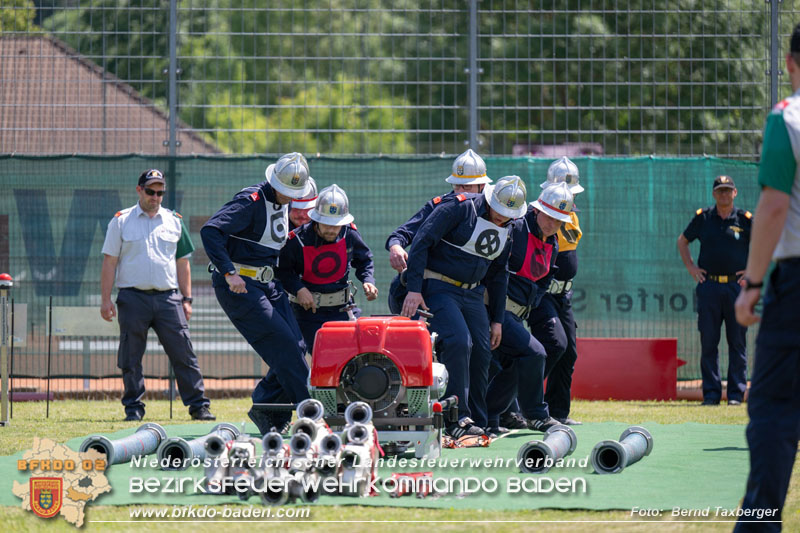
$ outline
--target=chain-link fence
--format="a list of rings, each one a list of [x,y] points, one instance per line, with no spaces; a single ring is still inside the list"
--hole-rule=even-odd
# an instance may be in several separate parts
[[[456,154],[469,144],[481,153],[495,155],[704,155],[750,159],[758,158],[763,117],[774,99],[789,93],[781,72],[788,34],[798,18],[797,1],[687,0],[667,4],[644,0],[493,1],[331,0],[324,2],[285,0],[246,4],[229,0],[119,2],[110,0],[2,0],[0,18],[0,153],[185,154],[197,153],[274,154],[297,150],[310,154]]]

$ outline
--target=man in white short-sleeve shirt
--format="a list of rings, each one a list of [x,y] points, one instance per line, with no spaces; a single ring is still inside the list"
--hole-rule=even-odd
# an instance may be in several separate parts
[[[126,421],[140,421],[146,412],[143,398],[145,391],[142,363],[149,328],[153,327],[172,364],[181,397],[193,420],[215,420],[209,410],[210,400],[205,396],[203,378],[189,337],[188,320],[191,316],[191,277],[189,259],[194,246],[179,214],[160,206],[166,186],[162,171],[151,169],[141,174],[136,189],[140,200],[135,206],[119,211],[109,223],[103,248],[104,257],[101,275],[101,316],[108,321],[118,314],[110,295],[115,281],[118,291],[116,303],[119,311],[120,339],[118,354],[118,366],[122,371],[124,390],[122,401],[126,414]]]

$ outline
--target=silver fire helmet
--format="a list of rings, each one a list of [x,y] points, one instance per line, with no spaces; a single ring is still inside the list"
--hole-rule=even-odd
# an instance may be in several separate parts
[[[503,216],[511,218],[518,218],[524,215],[527,210],[526,197],[526,188],[521,178],[517,176],[507,176],[499,179],[495,185],[487,185],[484,190],[484,195],[492,209]]]
[[[311,191],[311,186],[309,183],[310,174],[307,162],[304,156],[297,152],[292,152],[284,155],[274,164],[268,166],[265,172],[266,179],[272,188],[278,192],[293,199],[298,199],[308,195]]]
[[[579,183],[579,172],[577,166],[568,157],[564,156],[552,163],[548,168],[546,181],[539,186],[544,189],[553,184],[562,183],[566,183],[570,189],[570,192],[575,195],[585,190]]]
[[[290,207],[294,209],[309,209],[315,207],[318,199],[318,192],[315,180],[309,176],[308,181],[311,187],[311,192],[298,199],[293,199]]]
[[[451,174],[445,181],[452,184],[463,185],[484,184],[491,183],[492,180],[487,176],[485,162],[478,154],[471,149],[468,149],[457,157],[452,166]]]
[[[320,191],[316,206],[309,214],[310,218],[319,223],[335,226],[342,226],[353,222],[354,218],[349,211],[349,201],[345,191],[335,184],[334,184]]]
[[[570,222],[571,218],[570,214],[573,209],[574,198],[568,186],[565,182],[560,182],[549,186],[542,191],[538,199],[532,203],[533,206],[547,215],[562,222]]]

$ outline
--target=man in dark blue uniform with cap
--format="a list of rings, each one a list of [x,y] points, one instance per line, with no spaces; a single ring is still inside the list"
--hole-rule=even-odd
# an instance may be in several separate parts
[[[750,451],[750,471],[740,517],[734,532],[755,531],[780,531],[782,514],[800,439],[800,313],[800,177],[798,171],[798,156],[800,149],[800,23],[792,32],[786,67],[794,94],[778,103],[773,109],[766,122],[758,179],[762,189],[755,213],[749,255],[743,280],[744,284],[735,304],[736,319],[746,327],[760,321],[748,406],[749,422],[746,433]],[[754,313],[771,260],[776,261],[763,302],[763,317],[758,317]]]
[[[374,300],[378,293],[373,274],[374,268],[371,252],[355,226],[345,191],[334,184],[320,192],[316,206],[310,213],[311,222],[290,232],[287,243],[281,251],[277,275],[286,290],[309,352],[312,352],[315,335],[325,322],[339,320],[348,320],[350,315],[343,308],[352,302],[349,280],[350,265],[354,266],[356,278],[361,281],[367,300]],[[360,310],[356,307],[350,310],[354,318],[360,316]]]
[[[479,155],[469,148],[453,161],[451,175],[444,180],[452,185],[452,191],[432,199],[425,203],[422,208],[406,222],[389,235],[385,245],[386,249],[390,254],[390,264],[398,273],[390,284],[388,302],[390,311],[394,314],[399,314],[407,292],[403,272],[406,268],[407,254],[405,249],[410,245],[419,228],[434,209],[446,198],[462,193],[481,193],[486,184],[491,183],[491,179],[487,176],[485,162]]]
[[[550,416],[543,389],[546,355],[545,347],[525,328],[525,321],[532,309],[537,307],[550,284],[558,252],[558,239],[556,235],[562,224],[569,221],[573,203],[573,196],[565,183],[550,186],[542,192],[538,200],[532,203],[525,216],[512,222],[512,242],[508,268],[510,272],[501,345],[492,353],[502,369],[491,380],[487,396],[489,415],[489,436],[494,437],[503,432],[498,419],[511,405],[517,396],[529,429],[544,432],[558,423]]]
[[[408,258],[407,283],[408,292],[402,308],[402,315],[410,317],[421,307],[434,313],[429,328],[439,335],[439,360],[447,369],[449,378],[445,396],[456,395],[459,399],[459,421],[446,428],[448,434],[454,438],[470,435],[482,435],[487,423],[486,393],[491,350],[500,345],[508,276],[506,268],[509,254],[508,221],[523,215],[526,209],[524,184],[517,178],[499,181],[495,187],[486,187],[483,194],[460,194],[443,201],[424,222],[414,238]],[[484,291],[488,292],[489,315],[484,304]]]
[[[746,267],[751,228],[751,214],[734,206],[734,199],[737,193],[733,179],[728,176],[718,176],[713,183],[714,206],[696,210],[696,215],[678,238],[677,244],[680,255],[688,272],[697,283],[696,292],[697,298],[698,324],[701,340],[701,368],[704,405],[718,405],[723,394],[719,366],[718,348],[721,326],[724,320],[729,353],[727,397],[729,405],[739,405],[743,400],[747,385],[746,328],[735,322],[734,303],[740,291],[739,281]],[[688,244],[696,239],[700,239],[700,250],[697,266],[693,262]]]
[[[309,195],[310,189],[308,163],[300,153],[289,153],[265,169],[266,181],[244,189],[207,221],[200,231],[206,252],[213,264],[212,283],[219,303],[238,330],[269,367],[268,373],[255,388],[252,394],[253,403],[296,403],[308,398],[307,381],[309,369],[304,357],[306,349],[298,326],[281,283],[273,279],[280,251],[286,240],[288,224],[288,205],[292,199]],[[249,415],[263,435],[275,426],[280,431],[291,420],[291,413],[268,414],[261,410],[251,409]]]

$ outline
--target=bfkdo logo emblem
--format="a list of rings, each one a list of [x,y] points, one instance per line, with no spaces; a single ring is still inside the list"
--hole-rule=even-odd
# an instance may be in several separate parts
[[[50,518],[56,516],[59,512],[62,506],[63,482],[63,478],[51,478],[33,477],[29,479],[30,495],[30,502],[31,510],[38,516],[45,518]]]

